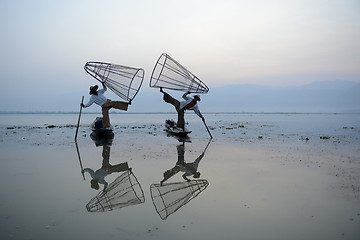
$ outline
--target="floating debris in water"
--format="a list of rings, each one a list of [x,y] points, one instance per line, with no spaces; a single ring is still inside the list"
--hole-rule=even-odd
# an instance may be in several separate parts
[[[305,137],[301,136],[300,140],[302,141],[306,141],[306,142],[310,140],[308,137]]]

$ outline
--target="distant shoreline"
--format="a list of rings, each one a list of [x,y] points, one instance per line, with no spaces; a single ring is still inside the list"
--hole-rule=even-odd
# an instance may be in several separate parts
[[[356,115],[360,114],[360,111],[348,112],[264,112],[258,111],[260,112],[203,112],[203,114],[240,114],[238,115],[247,114],[300,114],[298,115],[305,114],[309,114],[320,115],[325,114],[331,115],[335,114],[344,115]],[[59,112],[44,111],[0,111],[0,114],[79,114],[79,112],[66,112],[58,111]],[[111,114],[176,114],[176,112],[124,112],[112,111]],[[82,112],[82,114],[99,114],[99,112]],[[189,114],[194,114],[196,113],[190,112],[186,113]]]

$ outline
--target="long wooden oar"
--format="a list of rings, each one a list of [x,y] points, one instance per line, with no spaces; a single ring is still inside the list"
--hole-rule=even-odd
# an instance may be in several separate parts
[[[76,151],[77,149],[78,159],[80,164],[81,172],[83,176],[84,181],[85,179],[84,170],[82,164],[80,153],[77,142],[75,140]]]
[[[203,152],[204,153],[205,153],[210,144],[212,140],[210,139],[207,144]]]
[[[207,125],[205,121],[205,119],[203,119],[204,124],[212,140],[212,138],[213,138]]]
[[[84,97],[85,96],[82,96],[82,100],[80,106],[80,110],[78,120],[76,131],[75,138],[75,143],[77,140],[78,130],[80,122],[81,112],[82,114],[82,108]]]

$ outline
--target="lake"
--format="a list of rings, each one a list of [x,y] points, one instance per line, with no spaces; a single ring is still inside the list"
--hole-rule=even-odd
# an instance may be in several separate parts
[[[0,239],[7,239],[225,239],[360,239],[360,114],[234,113],[215,113],[203,114],[213,137],[212,141],[203,123],[194,113],[186,115],[187,126],[192,132],[189,139],[184,140],[169,136],[163,131],[164,120],[177,118],[174,113],[143,114],[110,114],[111,122],[114,127],[114,138],[101,141],[91,136],[90,124],[98,114],[82,114],[76,145],[74,139],[78,114],[0,114],[0,152],[0,179],[3,184],[0,207]],[[192,171],[198,172],[200,176],[194,175]]]

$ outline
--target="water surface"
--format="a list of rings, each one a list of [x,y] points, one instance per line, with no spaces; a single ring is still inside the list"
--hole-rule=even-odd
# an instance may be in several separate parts
[[[165,118],[176,118],[175,114],[112,114],[111,118],[115,134],[114,139],[104,146],[94,141],[90,136],[89,126],[96,114],[83,114],[76,148],[74,137],[78,114],[1,114],[0,129],[1,136],[0,179],[3,184],[0,207],[0,235],[2,239],[174,239],[356,239],[360,236],[359,155],[360,115],[312,114],[210,114],[205,116],[214,139],[209,142],[209,136],[201,120],[195,115],[189,114],[186,119],[192,132],[188,141],[182,142],[162,131]],[[107,170],[108,175],[104,178],[110,189],[105,189],[101,183],[98,190],[91,187],[91,175],[87,172],[82,174],[83,168]],[[86,207],[90,201],[101,194],[108,196],[107,202],[113,207],[99,206],[105,210],[92,212]],[[190,183],[183,178],[183,168],[196,161],[200,178],[189,177]],[[161,201],[168,207],[166,214],[158,212],[158,197],[151,194],[151,186],[159,188],[163,194]],[[160,186],[166,172],[170,170],[171,176]],[[123,163],[127,163],[132,173],[121,167]],[[180,166],[182,170],[177,171],[176,166]]]

